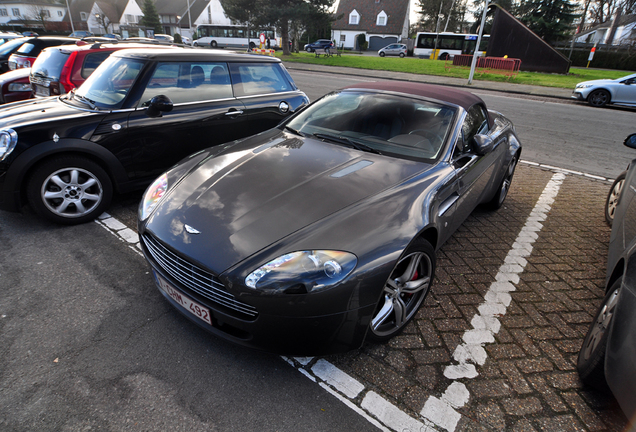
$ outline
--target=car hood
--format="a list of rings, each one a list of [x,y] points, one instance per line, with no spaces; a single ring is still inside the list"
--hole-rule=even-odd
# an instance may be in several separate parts
[[[282,133],[263,145],[229,152],[203,162],[172,189],[150,218],[145,228],[179,252],[196,260],[218,274],[271,244],[346,207],[376,194],[399,183],[431,166],[425,163],[361,152],[338,145]],[[329,238],[323,238],[320,244],[310,244],[306,248],[329,248]]]
[[[577,86],[578,87],[582,85],[590,85],[597,86],[609,83],[614,83],[619,81],[624,78],[620,78],[618,79],[600,79],[587,81],[578,83]]]
[[[16,129],[22,126],[59,120],[63,120],[70,115],[77,116],[82,113],[86,115],[103,115],[103,113],[83,111],[59,101],[57,97],[31,99],[4,105],[0,109],[0,128],[9,127]]]

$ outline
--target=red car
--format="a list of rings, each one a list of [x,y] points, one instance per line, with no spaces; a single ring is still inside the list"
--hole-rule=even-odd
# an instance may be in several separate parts
[[[37,97],[45,97],[65,94],[80,86],[103,61],[112,53],[119,50],[129,48],[166,48],[166,45],[118,42],[113,41],[107,42],[88,43],[80,40],[77,45],[52,47],[44,50],[36,60],[31,69],[30,78],[33,94]]]
[[[13,70],[21,68],[27,68],[31,67],[33,63],[43,49],[54,46],[75,44],[78,39],[66,37],[46,37],[35,37],[26,41],[14,52],[10,56],[8,60],[8,66],[10,70]]]
[[[30,69],[28,68],[24,68],[6,72],[0,75],[0,103],[3,104],[22,100],[30,98],[32,94],[32,91],[29,79]]]

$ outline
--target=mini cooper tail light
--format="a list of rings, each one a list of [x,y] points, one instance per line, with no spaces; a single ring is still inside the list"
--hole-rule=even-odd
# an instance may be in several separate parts
[[[0,161],[4,160],[14,149],[17,143],[18,137],[17,133],[12,129],[6,129],[1,131],[0,132]]]

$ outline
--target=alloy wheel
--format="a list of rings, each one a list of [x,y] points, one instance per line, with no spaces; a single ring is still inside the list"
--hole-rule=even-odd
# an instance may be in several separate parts
[[[426,252],[416,251],[405,256],[399,262],[384,286],[382,303],[371,322],[371,330],[375,336],[382,338],[391,336],[399,332],[414,315],[428,292],[431,282],[433,267],[431,258]]]

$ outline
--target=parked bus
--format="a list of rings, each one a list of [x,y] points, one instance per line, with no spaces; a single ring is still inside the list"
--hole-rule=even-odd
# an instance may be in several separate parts
[[[270,48],[278,47],[277,35],[274,29],[250,29],[249,40],[247,30],[245,26],[222,25],[202,24],[197,27],[196,32],[196,38],[193,42],[194,46],[208,46],[214,48],[223,48],[227,47],[234,48],[247,48],[249,43],[249,48],[255,48],[260,44],[259,38],[261,33],[265,34],[265,37],[270,39]]]
[[[436,45],[437,38],[437,48],[439,51],[438,59],[445,60],[460,54],[473,54],[477,43],[478,35],[474,34],[442,33],[428,32],[418,32],[416,38],[413,54],[415,56],[430,57]],[[483,55],[487,49],[489,35],[482,35],[482,39],[480,45],[479,55]]]

